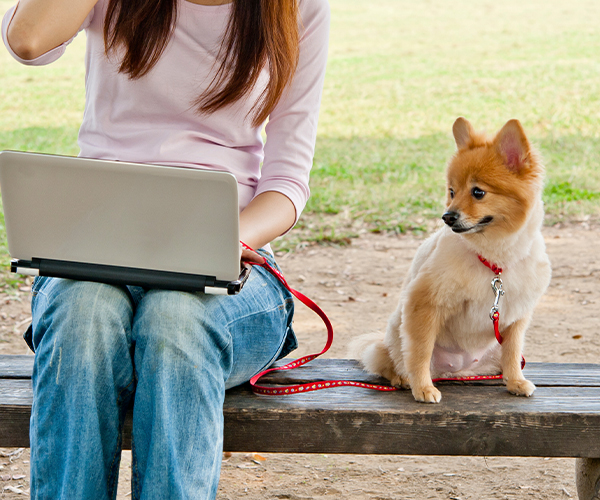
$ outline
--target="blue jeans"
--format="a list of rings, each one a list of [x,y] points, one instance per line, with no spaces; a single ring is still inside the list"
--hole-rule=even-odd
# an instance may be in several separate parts
[[[35,361],[32,380],[34,397],[30,427],[31,449],[31,499],[114,499],[116,495],[124,418],[130,404],[134,401],[132,443],[132,499],[213,499],[216,495],[220,471],[223,436],[223,403],[226,389],[240,384],[295,348],[296,340],[291,328],[293,298],[265,269],[255,267],[240,294],[235,296],[218,296],[116,286],[51,278],[36,278],[32,292],[33,338]]]

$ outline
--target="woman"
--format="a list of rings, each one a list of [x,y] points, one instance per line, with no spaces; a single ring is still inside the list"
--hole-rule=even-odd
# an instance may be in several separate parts
[[[78,140],[83,157],[230,170],[238,180],[240,204],[240,239],[272,261],[268,242],[292,228],[306,202],[327,52],[329,10],[325,0],[159,0],[22,0],[3,17],[2,39],[13,56],[23,64],[42,65],[58,59],[77,32],[86,30],[86,106]],[[32,309],[35,358],[33,378],[34,398],[31,421],[31,499],[100,499],[115,498],[121,448],[121,432],[127,407],[134,400],[133,431],[132,499],[202,499],[215,497],[220,469],[223,424],[222,407],[225,389],[242,383],[296,346],[291,326],[293,303],[290,294],[262,268],[255,268],[241,293],[231,298],[42,278],[33,283]],[[266,119],[267,142],[263,147],[261,131]],[[246,250],[243,258],[259,259]]]

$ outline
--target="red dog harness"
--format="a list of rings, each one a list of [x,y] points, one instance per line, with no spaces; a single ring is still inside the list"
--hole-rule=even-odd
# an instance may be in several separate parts
[[[250,384],[253,392],[257,394],[270,395],[278,395],[302,393],[334,387],[349,386],[359,387],[381,391],[397,391],[398,387],[345,380],[331,380],[294,385],[273,387],[258,385],[258,380],[270,372],[294,369],[311,361],[328,351],[333,342],[333,328],[329,319],[322,309],[312,300],[303,294],[291,288],[281,273],[270,265],[264,258],[262,263],[247,262],[251,265],[258,265],[264,268],[277,278],[290,293],[312,310],[323,320],[327,330],[327,340],[325,346],[321,352],[302,357],[282,366],[267,369],[259,373],[250,379]],[[503,339],[499,332],[499,299],[503,295],[501,275],[502,269],[479,256],[480,261],[494,272],[495,276],[491,283],[495,294],[495,300],[489,316],[493,322],[496,339],[501,344]],[[442,378],[434,379],[433,382],[442,381],[470,381],[502,379],[502,374],[497,375],[457,377],[453,378]],[[241,242],[243,247],[254,252],[252,248]],[[522,357],[521,368],[525,366],[525,361]]]

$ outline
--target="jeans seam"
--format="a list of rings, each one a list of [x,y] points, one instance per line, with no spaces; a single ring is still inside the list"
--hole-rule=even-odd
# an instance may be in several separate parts
[[[32,312],[32,335],[31,342],[33,347],[37,350],[37,346],[36,346],[34,341],[35,339],[35,335],[36,331],[40,328],[45,332],[47,329],[47,308],[48,298],[47,294],[38,289],[36,296],[36,301],[42,299],[46,301],[46,305],[43,309],[43,313],[40,315],[38,323],[37,328],[33,327],[33,309]]]
[[[134,500],[139,498],[140,491],[139,482],[139,473],[136,459],[133,432],[132,434],[131,441],[132,463],[132,499]]]
[[[117,444],[117,449],[113,455],[113,458],[109,467],[110,478],[108,482],[109,492],[109,498],[113,498],[117,484],[114,480],[114,473],[115,463],[117,459],[121,455],[122,441],[122,425],[119,425],[119,432]]]
[[[109,467],[109,472],[112,476],[114,473],[114,468],[117,458],[121,456],[122,450],[123,431],[125,418],[123,421],[119,423],[119,431],[117,444],[117,448],[114,453],[113,458]],[[117,404],[120,408],[123,402],[122,397],[123,393],[131,386],[136,382],[133,378],[124,388],[120,390],[117,396]],[[109,492],[109,497],[114,497],[114,487],[117,485],[113,483],[112,488]]]

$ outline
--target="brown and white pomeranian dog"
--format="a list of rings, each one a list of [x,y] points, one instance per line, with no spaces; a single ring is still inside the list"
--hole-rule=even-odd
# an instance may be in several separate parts
[[[441,393],[433,384],[432,379],[502,374],[508,391],[516,395],[531,396],[535,389],[535,385],[523,377],[521,365],[524,336],[536,304],[549,285],[551,269],[541,231],[544,213],[541,197],[544,177],[544,167],[529,142],[518,120],[509,120],[493,139],[475,132],[469,122],[461,116],[452,127],[457,149],[447,168],[447,206],[442,218],[446,224],[424,242],[417,251],[401,290],[399,304],[389,321],[384,339],[375,339],[372,334],[358,338],[352,345],[367,371],[388,378],[393,385],[411,389],[416,401],[434,403],[441,402]],[[480,257],[502,269],[501,280],[502,295],[489,286],[496,273],[481,262]],[[499,329],[503,342],[496,340],[490,309],[499,300]]]

